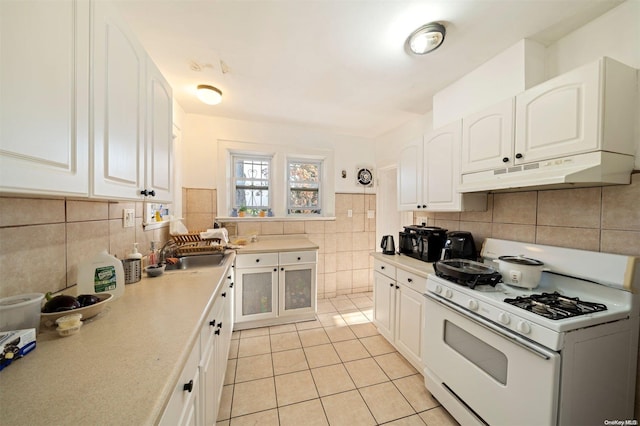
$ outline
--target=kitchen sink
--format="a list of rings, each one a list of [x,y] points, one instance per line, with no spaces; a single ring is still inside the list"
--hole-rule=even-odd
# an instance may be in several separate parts
[[[224,262],[226,254],[222,253],[216,253],[212,254],[205,254],[177,257],[178,261],[174,264],[166,263],[166,270],[186,270],[194,267],[207,266],[219,266]]]

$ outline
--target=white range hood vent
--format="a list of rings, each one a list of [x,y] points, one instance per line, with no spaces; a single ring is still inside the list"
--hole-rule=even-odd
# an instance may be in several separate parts
[[[507,191],[521,188],[542,189],[570,188],[619,184],[629,184],[634,165],[634,156],[600,151],[553,159],[486,171],[463,174],[461,183],[458,187],[458,191],[462,193],[492,191]]]

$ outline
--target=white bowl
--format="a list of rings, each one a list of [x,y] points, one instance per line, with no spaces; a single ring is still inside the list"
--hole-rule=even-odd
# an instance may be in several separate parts
[[[56,326],[56,320],[62,317],[74,314],[82,314],[82,319],[83,321],[94,317],[103,311],[107,304],[113,297],[113,295],[109,293],[99,293],[95,295],[100,299],[100,301],[92,305],[60,312],[48,313],[41,313],[41,323],[48,327]]]

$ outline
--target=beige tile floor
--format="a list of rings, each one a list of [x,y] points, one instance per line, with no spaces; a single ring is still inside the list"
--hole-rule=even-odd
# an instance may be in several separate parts
[[[455,421],[425,389],[422,375],[407,362],[377,331],[372,322],[372,293],[359,293],[318,301],[317,320],[234,332],[230,352],[217,425],[293,425],[297,426],[318,425],[420,425],[439,426],[458,425]]]

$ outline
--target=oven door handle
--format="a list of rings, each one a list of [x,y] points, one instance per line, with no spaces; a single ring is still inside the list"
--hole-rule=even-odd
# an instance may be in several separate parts
[[[426,297],[431,299],[435,302],[441,304],[445,307],[494,332],[497,333],[515,344],[548,361],[552,357],[546,353],[540,348],[536,346],[505,328],[499,326],[490,321],[483,318],[472,312],[458,306],[440,296],[430,293],[424,293]]]

